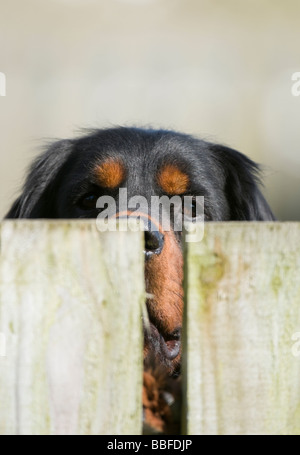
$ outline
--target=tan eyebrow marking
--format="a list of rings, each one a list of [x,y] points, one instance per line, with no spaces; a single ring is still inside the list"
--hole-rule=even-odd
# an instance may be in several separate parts
[[[157,180],[162,189],[167,193],[172,195],[177,194],[179,195],[184,193],[187,191],[189,183],[189,178],[187,174],[183,172],[175,165],[171,164],[166,164],[162,169],[158,175]]]
[[[121,160],[115,159],[109,159],[96,166],[94,173],[97,180],[100,185],[105,188],[113,189],[119,187],[124,179],[125,175],[125,169],[123,164]]]

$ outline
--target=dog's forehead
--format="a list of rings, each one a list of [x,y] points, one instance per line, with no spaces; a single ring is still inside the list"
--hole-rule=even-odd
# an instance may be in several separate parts
[[[86,138],[78,144],[83,161],[89,160],[90,168],[102,166],[109,161],[113,167],[113,162],[122,165],[130,174],[131,171],[150,174],[154,175],[158,172],[167,164],[171,164],[181,169],[186,167],[191,164],[191,158],[195,157],[195,147],[190,142],[188,136],[182,136],[177,133],[151,130],[150,131],[126,129],[118,131],[114,131],[102,132],[95,136]]]
[[[198,178],[208,173],[210,167],[205,162],[208,158],[206,143],[178,133],[150,130],[121,129],[109,131],[99,132],[93,136],[83,138],[75,145],[80,157],[76,165],[75,174],[80,175],[84,178],[89,178],[94,183],[104,188],[112,190],[126,186],[130,193],[147,195],[159,193],[178,194],[185,194],[189,189],[191,184],[199,183],[202,179]]]
[[[100,160],[108,157],[123,156],[126,160],[132,158],[136,164],[145,162],[149,165],[164,157],[171,157],[187,155],[194,151],[195,144],[195,140],[186,135],[170,131],[152,130],[143,130],[132,128],[120,128],[109,130],[101,130],[92,135],[81,138],[77,142],[77,148]],[[197,141],[198,146],[203,141]]]

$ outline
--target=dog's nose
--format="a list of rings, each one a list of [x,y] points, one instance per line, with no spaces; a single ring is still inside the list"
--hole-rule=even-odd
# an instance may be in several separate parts
[[[142,227],[144,231],[145,248],[144,251],[145,255],[145,259],[147,260],[155,255],[159,255],[163,249],[164,243],[164,234],[159,231],[159,227],[158,223],[147,215],[142,212],[134,212],[134,215],[130,212],[120,212],[116,214],[116,219],[127,219],[132,217],[134,219],[139,219],[142,223]]]
[[[145,255],[146,259],[150,259],[153,255],[158,255],[161,253],[164,243],[164,236],[161,232],[154,230],[153,231],[147,230],[149,231],[145,231],[144,235],[145,241]]]

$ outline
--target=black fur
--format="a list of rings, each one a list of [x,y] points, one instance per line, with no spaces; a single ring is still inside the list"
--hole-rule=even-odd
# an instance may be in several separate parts
[[[162,195],[153,177],[161,165],[165,162],[177,163],[190,177],[189,195],[205,195],[206,219],[216,221],[243,220],[275,220],[273,215],[259,188],[259,166],[242,154],[227,147],[211,143],[180,133],[169,131],[120,127],[103,130],[94,130],[80,138],[55,142],[40,156],[36,159],[29,170],[21,195],[14,203],[5,217],[9,219],[20,218],[92,218],[97,216],[97,209],[83,211],[79,204],[85,194],[94,192],[99,196],[109,192],[98,187],[92,176],[92,170],[95,164],[108,157],[121,157],[127,169],[127,179],[124,186],[128,188],[128,198],[138,193],[149,199],[151,195]]]
[[[41,155],[35,160],[30,168],[20,197],[16,200],[7,214],[5,218],[96,218],[99,211],[93,201],[102,195],[112,195],[118,204],[118,192],[100,187],[95,175],[95,168],[106,158],[117,158],[122,161],[126,171],[121,187],[127,188],[129,198],[135,195],[145,196],[149,203],[152,195],[163,195],[156,178],[158,170],[166,163],[176,164],[179,169],[188,175],[189,186],[186,195],[204,196],[205,206],[205,217],[207,221],[253,220],[275,220],[272,213],[259,188],[259,166],[242,154],[229,148],[200,140],[190,136],[170,131],[160,131],[131,128],[113,128],[106,130],[95,130],[77,139],[55,142]],[[180,351],[174,359],[171,348],[166,345],[172,341],[180,343],[180,321],[183,305],[183,294],[182,283],[173,284],[183,276],[175,270],[174,277],[164,273],[165,269],[158,267],[160,254],[154,254],[145,270],[146,291],[155,297],[155,304],[147,302],[150,325],[145,326],[145,366],[143,395],[144,425],[145,431],[154,434],[161,432],[172,434],[178,427],[178,408],[180,381],[167,377],[176,374],[180,371]],[[166,266],[177,260],[172,249],[164,263]],[[155,368],[147,368],[147,356],[154,359]],[[154,291],[153,282],[164,283],[159,292]],[[176,233],[176,246],[180,250],[180,234]],[[151,238],[148,253],[154,253]],[[180,260],[172,270],[182,268]],[[92,195],[92,205],[84,204]],[[173,313],[163,311],[167,304]],[[170,395],[175,401],[175,406],[169,403]],[[160,293],[163,289],[168,289],[169,294]],[[145,248],[147,254],[147,242],[145,236]],[[172,323],[176,329],[174,334]],[[150,274],[151,280],[146,277]]]

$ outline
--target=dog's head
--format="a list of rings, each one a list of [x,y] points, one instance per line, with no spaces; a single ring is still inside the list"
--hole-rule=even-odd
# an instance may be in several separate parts
[[[145,324],[145,356],[154,354],[174,373],[178,368],[180,360],[180,337],[183,306],[183,265],[181,231],[173,227],[183,216],[193,220],[197,213],[197,196],[204,196],[204,221],[247,220],[274,220],[273,215],[258,187],[258,166],[242,154],[229,148],[200,140],[180,133],[132,128],[114,128],[106,130],[95,130],[85,136],[72,140],[62,140],[51,145],[31,166],[21,195],[14,204],[5,218],[97,218],[108,206],[99,202],[102,195],[115,202],[115,212],[108,216],[129,217],[136,208],[145,226],[145,276],[149,324]],[[156,196],[177,197],[180,201],[186,196],[190,196],[188,206],[183,204],[170,212],[170,223],[166,228],[161,217],[161,210],[152,211],[152,199]],[[123,206],[119,189],[126,189],[126,199],[132,201],[133,207]]]

